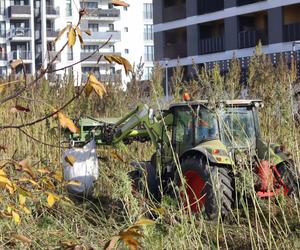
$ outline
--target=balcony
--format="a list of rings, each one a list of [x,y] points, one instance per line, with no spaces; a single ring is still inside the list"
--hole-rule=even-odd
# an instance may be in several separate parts
[[[13,28],[8,32],[8,36],[10,40],[15,41],[22,41],[31,40],[31,29],[29,28]]]
[[[88,34],[83,33],[83,40],[86,42],[106,42],[110,37],[110,42],[117,42],[121,40],[121,35],[120,31],[109,31],[105,32],[92,32],[92,35],[90,36],[86,35]]]
[[[101,82],[114,82],[121,81],[121,75],[119,74],[99,74],[99,72],[93,72],[94,76]],[[82,77],[82,82],[86,82],[88,78],[87,73],[89,72],[85,73],[83,72],[84,75]]]
[[[59,7],[56,7],[56,8],[53,6],[46,6],[46,12],[47,18],[52,18],[50,17],[55,18],[60,15]]]
[[[8,58],[9,62],[10,60],[21,59],[25,61],[26,60],[32,60],[32,55],[31,51],[11,51],[10,53],[9,51]]]
[[[283,30],[283,34],[284,42],[299,40],[300,40],[300,23],[294,23],[292,24],[284,25]]]
[[[5,38],[6,36],[6,31],[4,30],[0,30],[0,38]]]
[[[225,9],[224,8],[224,0],[201,0],[203,1],[198,1],[198,11],[199,15],[214,12]]]
[[[174,21],[172,20],[182,19],[186,17],[186,4],[184,3],[180,3],[182,4],[174,5],[169,7],[165,7],[163,10],[163,21],[165,22]]]
[[[103,56],[101,59],[100,63],[106,62],[106,59],[105,61],[104,56],[109,55],[120,56],[121,56],[121,53],[111,53],[107,52],[101,53],[102,52],[97,52],[97,53],[89,58],[83,62],[81,63],[92,63],[90,62],[96,63],[101,55]],[[91,55],[94,52],[81,52],[81,56],[80,59],[82,60],[87,57]]]
[[[56,38],[58,36],[59,32],[60,31],[57,31],[52,28],[47,28],[47,33],[46,31],[47,37],[48,38]]]
[[[88,15],[84,17],[85,19],[92,20],[112,20],[110,21],[119,20],[120,18],[120,11],[121,10],[112,8],[113,9],[87,9]]]
[[[186,43],[178,43],[170,45],[164,47],[164,57],[167,58],[173,59],[182,58],[187,56],[187,48]]]
[[[268,43],[268,34],[267,30],[249,30],[245,31],[240,31],[238,35],[238,41],[239,49],[247,48],[251,47],[255,47],[258,43],[260,40],[263,45],[264,45]]]
[[[246,4],[251,4],[263,1],[267,1],[265,0],[238,0],[237,2],[237,6],[248,5]]]
[[[224,37],[222,36],[218,37],[214,37],[205,39],[201,39],[199,43],[199,48],[200,54],[206,54],[213,53],[217,52],[224,51]]]
[[[18,19],[30,18],[31,14],[31,6],[29,5],[13,5],[8,7],[8,14],[9,18]]]

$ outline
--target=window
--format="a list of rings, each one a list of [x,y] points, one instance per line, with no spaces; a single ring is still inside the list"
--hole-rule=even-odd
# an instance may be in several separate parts
[[[109,27],[109,31],[114,31],[114,24],[110,24],[108,25]]]
[[[71,0],[66,0],[66,16],[72,16],[72,5]]]
[[[144,49],[144,57],[145,61],[154,61],[154,46],[145,46]]]
[[[69,48],[68,46],[67,54],[68,58],[66,58],[70,61],[74,60],[73,59],[73,48]]]
[[[97,2],[81,2],[80,4],[81,8],[93,9],[97,9],[98,7],[98,6]]]
[[[114,67],[110,67],[110,74],[113,75],[115,74],[115,68]]]
[[[127,6],[125,6],[123,7],[124,11],[127,11],[128,10]]]
[[[109,45],[110,52],[115,52],[115,46],[113,45]]]
[[[153,40],[153,25],[149,24],[145,25],[144,26],[144,40]]]
[[[6,32],[5,23],[3,20],[1,23],[0,21],[0,37],[5,37],[6,36]]]
[[[128,32],[128,27],[124,27],[124,32]]]
[[[88,23],[88,29],[95,32],[98,32],[99,28],[99,25],[96,23]]]
[[[125,49],[125,53],[128,54],[129,53],[129,49]]]
[[[144,3],[143,8],[144,8],[143,13],[144,19],[153,19],[153,10],[152,3]]]
[[[96,45],[83,45],[82,48],[82,52],[91,53],[97,50],[98,48],[98,46]]]
[[[145,67],[144,74],[144,78],[145,80],[149,80],[151,77],[153,71],[153,67]]]
[[[5,15],[5,1],[0,1],[0,15]]]

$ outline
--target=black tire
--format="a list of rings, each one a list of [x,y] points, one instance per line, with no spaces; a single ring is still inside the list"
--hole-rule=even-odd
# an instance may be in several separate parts
[[[136,191],[140,192],[144,194],[149,198],[159,201],[160,199],[159,184],[156,177],[156,171],[154,167],[150,162],[140,162],[137,164],[135,164],[138,169],[135,170],[128,173],[130,177],[133,181],[133,185],[136,190]]]
[[[220,211],[220,215],[224,217],[231,211],[234,203],[234,189],[233,180],[230,174],[230,170],[226,168],[209,163],[205,157],[197,155],[197,156],[188,157],[183,159],[181,165],[182,173],[186,180],[187,187],[186,188],[188,197],[192,212],[199,213],[204,208],[205,213],[210,220],[217,219]],[[197,184],[198,179],[200,184],[203,180],[206,185],[202,186]],[[176,179],[178,180],[178,175]],[[178,183],[180,186],[180,181]],[[191,192],[193,193],[191,197]],[[196,203],[196,205],[191,204]],[[195,202],[195,200],[199,201]]]
[[[280,176],[276,176],[280,183],[282,180],[284,188],[287,188],[286,192],[288,196],[289,195],[294,195],[298,197],[300,196],[300,192],[299,188],[300,182],[300,176],[299,172],[292,161],[285,161],[277,165],[277,167],[276,167],[278,171]]]

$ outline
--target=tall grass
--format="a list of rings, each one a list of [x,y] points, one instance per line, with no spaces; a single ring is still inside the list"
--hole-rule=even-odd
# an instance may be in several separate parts
[[[141,216],[150,216],[155,219],[157,225],[144,227],[143,236],[140,240],[142,249],[300,249],[300,217],[299,200],[282,196],[268,199],[258,199],[254,189],[255,177],[247,159],[234,170],[241,175],[240,181],[235,184],[241,195],[236,207],[226,219],[220,218],[216,221],[208,221],[201,215],[195,215],[185,210],[183,203],[178,199],[163,195],[161,205],[148,200],[141,194],[132,194],[131,183],[126,172],[133,170],[129,163],[133,161],[149,160],[154,151],[149,143],[141,144],[135,143],[131,145],[118,148],[118,152],[123,158],[123,162],[112,157],[110,147],[103,147],[98,149],[99,156],[108,160],[100,162],[100,175],[94,189],[94,199],[77,202],[73,205],[58,203],[52,208],[43,205],[43,197],[39,197],[37,201],[31,203],[32,215],[23,215],[21,224],[17,226],[10,218],[1,218],[0,233],[0,245],[5,248],[57,249],[65,247],[69,244],[90,246],[96,249],[102,249],[107,241],[114,235],[131,225]],[[179,66],[175,69],[172,80],[174,98],[179,101],[182,89],[188,89],[194,99],[208,99],[212,105],[220,99],[233,99],[241,96],[242,89],[249,89],[243,98],[261,98],[265,105],[260,114],[263,136],[269,142],[283,143],[291,152],[299,169],[299,127],[294,118],[293,105],[295,101],[292,89],[299,84],[294,65],[289,68],[283,56],[275,67],[269,59],[258,50],[251,60],[249,69],[247,82],[244,86],[239,83],[241,71],[237,60],[232,61],[229,72],[225,75],[221,75],[217,64],[211,72],[204,68],[199,69],[195,66],[195,78],[188,82],[183,82],[183,69]],[[26,136],[21,131],[12,129],[0,130],[0,144],[8,149],[1,151],[1,160],[12,159],[19,161],[25,158],[29,159],[34,169],[47,167],[54,170],[62,169],[60,158],[63,148],[47,146],[43,143],[59,146],[65,138],[57,121],[52,118],[24,129],[31,137]],[[107,116],[120,117],[132,109],[136,104],[146,102],[159,110],[162,93],[161,83],[163,73],[161,68],[157,66],[147,87],[149,91],[146,95],[140,87],[138,74],[126,92],[121,84],[106,83],[108,95],[101,99],[94,95],[88,99],[82,96],[66,108],[63,112],[74,119],[84,116],[100,117]],[[40,81],[21,96],[0,107],[0,124],[20,124],[43,116],[51,111],[53,107],[59,107],[76,92],[72,78],[65,77],[64,81],[51,84],[45,80]],[[1,190],[0,210],[5,210],[6,205],[14,202],[5,190]],[[11,113],[10,108],[16,104],[27,107],[32,111],[28,113]],[[32,239],[31,245],[11,238],[15,233],[24,235]],[[0,95],[7,95],[14,92],[19,86],[13,84]],[[58,189],[61,194],[65,193],[64,189]],[[127,247],[121,242],[119,248]],[[11,174],[18,174],[12,170]]]

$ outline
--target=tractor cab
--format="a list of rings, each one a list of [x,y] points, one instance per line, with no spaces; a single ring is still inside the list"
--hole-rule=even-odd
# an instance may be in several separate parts
[[[260,135],[257,111],[258,107],[263,106],[260,100],[231,100],[229,101],[222,101],[214,108],[210,108],[208,101],[198,101],[175,104],[170,107],[174,116],[173,135],[173,145],[178,155],[182,155],[186,151],[199,145],[211,141],[220,141],[228,150],[241,149],[247,149],[251,148],[255,149],[257,139]]]

